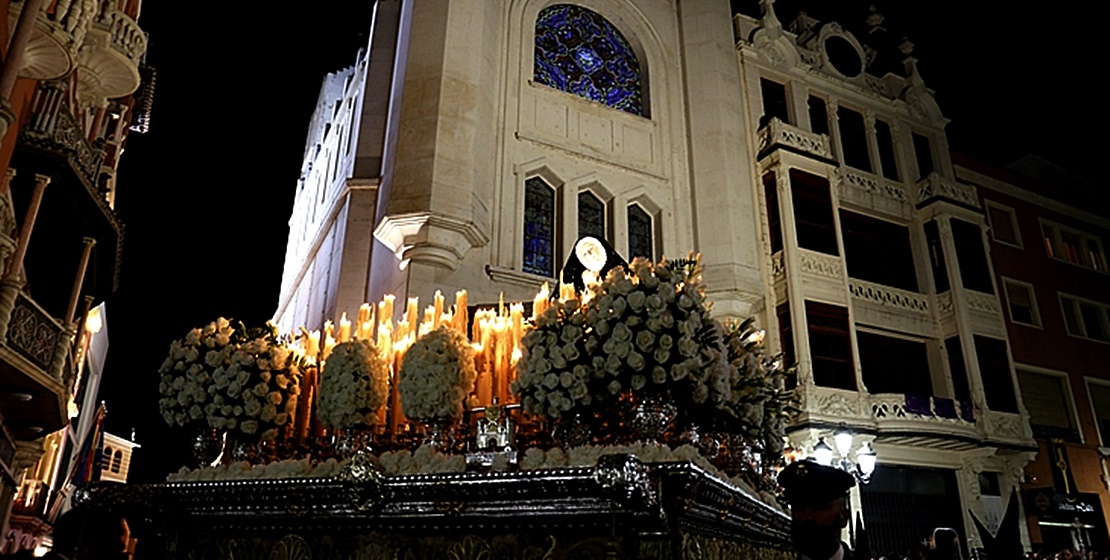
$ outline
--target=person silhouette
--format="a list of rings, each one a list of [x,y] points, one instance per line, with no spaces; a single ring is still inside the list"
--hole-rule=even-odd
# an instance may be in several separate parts
[[[851,518],[848,502],[848,492],[855,484],[854,476],[840,469],[823,465],[809,460],[800,460],[787,465],[778,476],[778,483],[783,489],[783,495],[791,508],[791,536],[799,560],[855,560],[855,554],[839,537]]]

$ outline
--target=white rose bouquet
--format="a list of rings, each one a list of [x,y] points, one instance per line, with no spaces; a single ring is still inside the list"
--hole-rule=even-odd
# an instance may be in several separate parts
[[[371,426],[378,422],[376,411],[386,402],[388,391],[389,366],[381,355],[378,348],[369,340],[353,340],[335,345],[324,365],[318,389],[317,402],[317,416],[324,426],[331,428],[349,428],[357,426]]]
[[[522,355],[517,364],[517,378],[511,383],[511,390],[521,402],[526,412],[555,418],[590,405],[593,400],[589,386],[595,382],[589,356],[586,350],[586,315],[578,300],[562,301],[556,299],[536,321],[533,329],[529,330],[522,339]]]
[[[629,391],[637,395],[657,395],[669,401],[690,406],[721,405],[730,398],[731,367],[725,357],[719,324],[711,317],[701,278],[701,255],[684,260],[654,264],[643,258],[633,259],[629,273],[615,268],[596,289],[596,294],[587,304],[585,350],[590,356],[593,373],[604,389],[593,396],[595,402],[609,400]]]
[[[209,403],[208,389],[216,370],[226,367],[235,348],[237,335],[229,320],[221,317],[203,327],[190,330],[185,337],[171,342],[169,354],[158,370],[161,377],[159,385],[160,398],[159,405],[164,420],[171,426],[203,427],[207,425],[204,409]]]
[[[242,437],[272,440],[291,424],[296,408],[302,374],[299,359],[285,346],[278,342],[272,324],[260,334],[246,335],[246,340],[235,348],[227,365],[216,369],[208,386],[209,402],[203,407],[210,426],[217,429],[223,429]]]
[[[749,319],[739,323],[730,321],[724,325],[724,340],[727,350],[729,362],[733,365],[733,376],[730,382],[732,390],[724,409],[729,413],[731,428],[747,441],[763,450],[764,460],[774,462],[782,456],[786,424],[798,411],[796,397],[792,391],[785,388],[785,377],[791,373],[791,369],[785,368],[782,354],[767,356],[764,345],[765,333],[754,326],[754,321]]]
[[[463,334],[452,328],[442,326],[420,338],[405,352],[401,365],[399,388],[403,414],[409,418],[427,420],[438,417],[461,418],[465,399],[474,389],[476,377],[474,362],[474,349]]]

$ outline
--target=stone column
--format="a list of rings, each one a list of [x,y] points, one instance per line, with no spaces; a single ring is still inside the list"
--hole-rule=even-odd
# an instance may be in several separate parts
[[[24,4],[7,50],[7,56],[0,71],[0,142],[6,133],[9,126],[15,119],[9,99],[20,71],[23,65],[24,54],[37,18],[45,0],[25,0]]]
[[[839,105],[837,100],[830,98],[826,104],[830,140],[833,144],[834,158],[840,167],[844,166],[844,161],[843,148],[839,126],[839,120],[838,113]]]
[[[77,333],[78,327],[74,322],[76,310],[92,249],[96,243],[95,239],[88,237],[83,237],[84,246],[67,309],[63,321],[64,332],[57,341],[50,371],[56,378],[62,380],[65,387],[69,390],[69,385],[72,380],[71,371],[65,371],[65,358],[69,354]]]
[[[23,261],[45,189],[52,177],[36,173],[36,184],[21,229],[13,255],[8,264],[7,271],[0,283],[0,344],[6,343],[8,328],[16,297],[23,285],[22,276]]]
[[[883,172],[883,166],[879,152],[876,128],[876,118],[874,112],[870,110],[866,110],[864,116],[866,138],[869,157],[872,163],[872,172],[880,178],[884,177]]]

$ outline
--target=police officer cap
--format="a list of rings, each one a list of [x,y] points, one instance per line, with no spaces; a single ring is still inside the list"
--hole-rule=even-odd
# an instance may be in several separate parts
[[[780,473],[777,478],[779,485],[783,487],[786,500],[792,504],[823,504],[846,495],[851,487],[855,486],[855,480],[852,475],[838,468],[827,466],[808,460],[800,460],[787,465]]]

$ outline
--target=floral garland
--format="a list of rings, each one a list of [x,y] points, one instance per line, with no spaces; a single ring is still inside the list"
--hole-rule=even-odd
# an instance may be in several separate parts
[[[563,301],[555,300],[537,319],[533,329],[529,330],[521,340],[522,356],[517,365],[518,378],[511,383],[511,390],[521,401],[525,412],[555,418],[590,405],[594,401],[589,387],[593,378],[593,369],[585,347],[586,336],[585,325],[586,315],[578,300]]]
[[[368,340],[359,339],[340,343],[334,346],[324,365],[318,388],[317,403],[317,417],[324,426],[331,428],[349,428],[357,426],[372,426],[378,422],[377,411],[385,403],[388,396],[389,367],[376,346]]]
[[[476,377],[474,362],[474,349],[463,334],[447,326],[442,326],[416,340],[404,355],[400,371],[399,391],[403,414],[409,418],[427,420],[439,417],[462,418],[464,400],[474,389]]]
[[[191,329],[183,339],[173,341],[170,346],[169,354],[158,370],[160,376],[159,391],[162,397],[159,401],[160,412],[168,425],[184,427],[201,427],[206,425],[205,408],[209,405],[208,388],[217,369],[226,368],[235,349],[236,333],[227,319],[221,317],[201,328]]]
[[[302,375],[299,360],[287,347],[277,341],[274,328],[270,325],[236,348],[226,366],[216,370],[207,389],[211,400],[204,408],[210,427],[264,440],[272,440],[291,423],[296,409]]]

